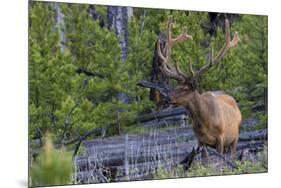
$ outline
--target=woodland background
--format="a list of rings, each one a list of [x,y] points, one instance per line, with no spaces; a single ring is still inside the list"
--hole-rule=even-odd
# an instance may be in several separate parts
[[[52,140],[55,145],[66,145],[71,152],[74,148],[71,144],[73,140],[86,134],[92,130],[99,130],[98,136],[108,137],[113,135],[139,132],[135,120],[139,115],[157,110],[156,102],[149,99],[149,90],[136,86],[139,80],[150,80],[156,39],[165,31],[165,25],[168,15],[172,15],[176,26],[172,29],[175,35],[180,34],[182,26],[187,26],[188,33],[193,36],[193,41],[176,46],[173,50],[173,59],[179,62],[181,67],[187,72],[188,56],[192,58],[194,69],[198,69],[206,63],[210,45],[213,44],[215,52],[220,49],[224,41],[223,27],[225,17],[231,21],[231,31],[238,31],[242,42],[234,49],[230,50],[221,63],[206,74],[199,81],[199,87],[201,91],[216,90],[222,90],[231,95],[237,100],[242,112],[243,119],[254,118],[258,119],[260,129],[267,127],[267,43],[267,16],[262,16],[167,10],[92,5],[31,2],[29,9],[29,142],[31,150],[35,150],[45,141],[41,140],[47,132],[52,133]],[[96,138],[95,134],[89,138]]]

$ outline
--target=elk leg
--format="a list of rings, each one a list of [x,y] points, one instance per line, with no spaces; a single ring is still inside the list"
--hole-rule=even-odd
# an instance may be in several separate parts
[[[202,148],[203,149],[202,154],[202,158],[205,159],[209,159],[209,156],[207,150],[206,145],[203,145]]]
[[[231,144],[231,155],[233,159],[236,159],[236,149],[238,141],[238,139],[235,139]]]
[[[207,151],[206,146],[205,144],[200,143],[199,142],[198,147],[201,148],[201,158],[204,159],[209,159],[209,156]]]
[[[217,139],[217,148],[216,146],[217,152],[219,152],[221,154],[223,154],[224,148],[223,140],[223,136],[219,136]]]

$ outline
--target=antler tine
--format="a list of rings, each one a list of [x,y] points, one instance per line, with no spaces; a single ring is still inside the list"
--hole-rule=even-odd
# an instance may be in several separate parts
[[[172,68],[172,65],[168,63],[165,62],[168,62],[168,58],[164,57],[164,56],[161,51],[160,42],[159,40],[157,43],[157,53],[158,55],[165,64],[165,67],[169,67],[167,68],[172,70],[170,71],[174,71],[175,70],[173,66]],[[168,54],[167,49],[164,49],[165,53],[166,51],[166,57]]]
[[[167,25],[167,32],[166,30],[167,34],[167,40],[168,44],[170,44],[172,40],[172,31],[171,30],[173,25],[172,21],[172,17],[171,14],[168,18]]]
[[[167,74],[165,75],[176,80],[180,82],[184,81],[183,77],[182,77],[174,72],[170,71],[167,67],[168,66],[164,65],[159,67],[162,73]]]
[[[166,56],[165,56],[167,60],[167,63],[169,63],[170,58],[173,44],[171,43],[173,43],[172,34],[173,20],[171,14],[168,18],[167,25],[167,32],[166,30],[167,34],[166,49]]]
[[[230,48],[234,47],[238,46],[236,45],[242,40],[240,40],[238,32],[235,32],[234,35],[233,39],[230,43],[229,46],[230,44]]]
[[[183,27],[182,32],[183,33],[174,39],[172,39],[172,45],[176,44],[177,43],[183,42],[187,40],[193,40],[193,37],[192,36],[187,34],[187,28],[185,27]]]
[[[183,28],[183,33],[175,38],[172,37],[172,27],[173,25],[172,20],[172,16],[170,16],[168,17],[167,26],[167,31],[166,29],[167,34],[167,38],[165,46],[164,52],[162,52],[160,44],[160,41],[158,41],[157,47],[157,51],[158,55],[162,61],[160,68],[161,72],[167,76],[171,78],[173,78],[179,81],[183,81],[187,79],[187,78],[180,70],[177,64],[176,63],[176,67],[170,63],[171,56],[173,44],[174,45],[178,43],[183,42],[187,40],[192,40],[192,36],[188,35],[186,31],[187,31],[186,27]]]
[[[176,70],[178,74],[184,78],[185,80],[189,78],[184,74],[182,72],[179,67],[178,62],[175,62],[176,66]]]
[[[192,62],[191,58],[189,57],[188,56],[189,60],[189,70],[191,74],[192,77],[195,77],[195,72],[193,71]]]
[[[160,42],[158,39],[157,44],[157,53],[159,57],[160,57],[162,61],[165,61],[166,58],[164,56],[161,51]]]
[[[161,58],[162,62],[160,67],[159,67],[162,73],[171,78],[173,78],[178,81],[182,81],[183,79],[183,77],[182,77],[176,73],[175,69],[172,65],[168,63],[168,58],[163,55],[161,51],[160,42],[159,40],[157,43],[157,52],[159,57]],[[166,51],[166,56],[167,54],[167,50],[169,49],[164,50]]]
[[[213,47],[211,44],[211,57],[209,63],[200,69],[201,70],[196,71],[195,77],[198,77],[204,73],[208,70],[214,65],[218,64],[225,55],[226,53],[229,49],[234,47],[239,43],[240,39],[238,33],[239,32],[235,32],[235,33],[232,40],[231,39],[229,24],[229,22],[226,18],[225,23],[225,41],[224,45],[220,50],[217,55],[213,58]]]
[[[237,31],[236,34],[232,41],[230,41],[231,39],[229,26],[229,22],[226,18],[225,23],[225,43],[223,47],[218,53],[214,59],[212,60],[213,62],[211,63],[216,64],[225,56],[225,55],[229,48],[234,47],[234,45],[231,43],[236,43],[235,45],[239,42],[239,39]]]

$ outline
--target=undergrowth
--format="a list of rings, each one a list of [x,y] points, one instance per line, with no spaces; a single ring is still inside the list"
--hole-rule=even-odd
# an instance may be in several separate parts
[[[170,170],[168,170],[162,169],[158,170],[156,174],[154,174],[154,179],[180,178],[181,177],[197,177],[208,176],[229,175],[244,174],[259,173],[263,173],[267,172],[268,167],[267,164],[267,147],[265,147],[264,150],[258,153],[255,160],[250,160],[238,161],[240,160],[235,161],[237,168],[233,169],[229,167],[224,165],[224,166],[217,165],[213,163],[206,164],[199,160],[200,161],[194,161],[191,166],[187,171],[183,170],[183,167],[181,166],[180,165]]]

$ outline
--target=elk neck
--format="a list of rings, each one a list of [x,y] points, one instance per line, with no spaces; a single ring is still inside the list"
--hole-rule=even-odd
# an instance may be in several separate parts
[[[190,100],[185,104],[185,108],[190,112],[191,117],[194,122],[194,120],[197,122],[202,125],[206,122],[206,117],[208,117],[208,113],[206,109],[207,105],[206,102],[200,93],[196,90],[190,94]]]

